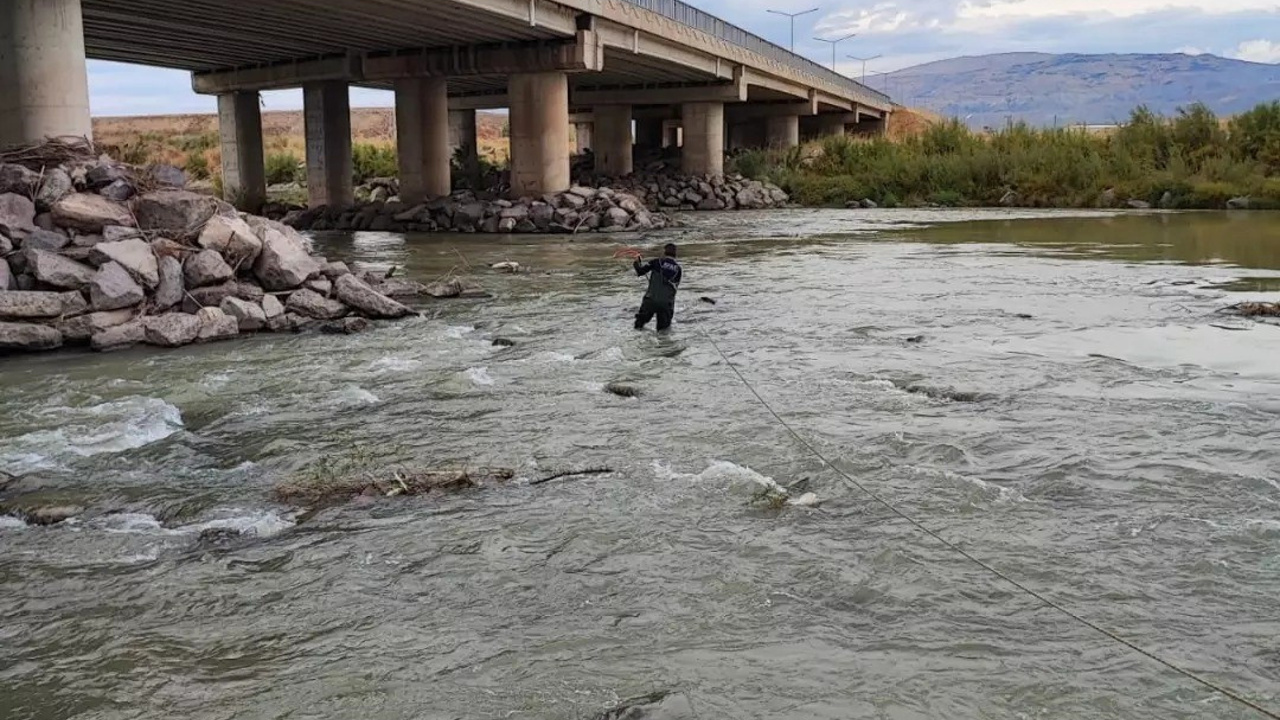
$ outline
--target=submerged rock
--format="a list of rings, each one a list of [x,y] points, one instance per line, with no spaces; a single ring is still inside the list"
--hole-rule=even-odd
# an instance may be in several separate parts
[[[367,284],[352,274],[339,276],[335,282],[336,295],[338,299],[368,317],[393,319],[415,314],[410,308],[375,291]]]
[[[367,319],[360,317],[347,317],[342,319],[324,323],[320,328],[321,332],[329,334],[353,334],[366,331],[372,327],[372,323]]]

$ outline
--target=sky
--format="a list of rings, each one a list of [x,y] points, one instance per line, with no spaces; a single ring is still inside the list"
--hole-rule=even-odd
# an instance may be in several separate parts
[[[820,8],[795,20],[795,51],[830,66],[832,46],[814,39],[857,35],[836,45],[837,70],[856,78],[861,76],[863,63],[848,56],[874,58],[866,63],[869,84],[877,86],[876,74],[952,57],[1000,52],[1101,53],[1207,53],[1256,62],[1280,63],[1280,3],[1276,0],[685,0],[784,47],[790,44],[789,20],[767,10],[794,12]],[[91,107],[95,115],[140,115],[215,111],[214,99],[192,93],[188,73],[93,61],[89,62]],[[265,110],[300,109],[301,91],[264,92]],[[353,106],[390,106],[392,97],[387,92],[352,89]]]

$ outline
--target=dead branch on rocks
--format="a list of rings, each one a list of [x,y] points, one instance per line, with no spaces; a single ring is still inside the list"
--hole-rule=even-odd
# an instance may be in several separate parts
[[[1233,314],[1245,317],[1280,317],[1280,303],[1254,302],[1242,302],[1220,309],[1219,312]]]
[[[377,496],[386,497],[426,495],[435,491],[448,492],[479,486],[486,483],[508,481],[515,476],[514,470],[499,468],[477,468],[456,470],[400,470],[376,477],[370,474],[357,474],[338,477],[306,477],[285,481],[275,488],[275,498],[282,502],[309,505],[333,504],[359,496]]]
[[[12,147],[0,152],[0,163],[21,165],[35,171],[41,172],[46,168],[81,162],[96,161],[100,155],[99,147],[85,137],[67,136],[48,139],[37,144]]]

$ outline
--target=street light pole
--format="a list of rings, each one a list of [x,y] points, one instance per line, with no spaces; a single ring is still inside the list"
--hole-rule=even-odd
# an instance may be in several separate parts
[[[847,57],[861,62],[862,64],[861,84],[866,85],[866,72],[867,62],[881,58],[883,56],[879,54],[876,55],[871,57],[865,58],[849,55]]]
[[[795,18],[801,16],[819,11],[819,8],[812,9],[795,13],[789,13],[782,11],[769,9],[767,12],[787,17],[790,19],[790,51],[794,54],[795,36],[794,38]]]
[[[854,33],[834,40],[814,37],[814,39],[821,42],[825,42],[831,44],[832,48],[832,70],[836,71],[836,47],[839,43],[856,36],[858,34]]]

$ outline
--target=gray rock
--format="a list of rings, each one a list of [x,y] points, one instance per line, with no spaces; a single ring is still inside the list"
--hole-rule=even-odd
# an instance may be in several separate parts
[[[1118,202],[1117,193],[1113,188],[1108,188],[1099,195],[1098,204],[1098,208],[1111,208],[1116,207]]]
[[[0,194],[0,225],[7,229],[10,238],[16,232],[23,232],[35,226],[36,209],[31,200],[24,196],[13,193]]]
[[[517,222],[526,218],[529,216],[529,208],[523,205],[515,205],[515,206],[501,210],[498,215],[502,219],[515,219]]]
[[[74,187],[70,175],[64,170],[60,168],[55,168],[45,172],[40,189],[35,198],[36,206],[43,210],[48,210],[65,197],[73,193]]]
[[[241,280],[236,283],[235,297],[257,304],[263,300],[265,293],[262,288],[250,281]]]
[[[15,164],[0,164],[0,194],[15,193],[29,197],[39,179],[39,174],[21,165]]]
[[[999,202],[1000,205],[1004,207],[1013,207],[1017,205],[1020,199],[1018,194],[1011,190],[1005,193]]]
[[[182,311],[193,314],[203,307],[219,307],[225,298],[237,296],[239,288],[237,283],[233,281],[228,281],[221,284],[186,290],[182,301]]]
[[[134,194],[134,188],[127,180],[118,180],[98,190],[100,195],[116,202],[127,202]]]
[[[304,287],[312,290],[322,295],[327,297],[332,294],[333,286],[333,282],[326,278],[321,277],[309,280],[304,283]]]
[[[529,218],[540,232],[546,232],[550,227],[554,220],[555,210],[552,206],[544,203],[539,203],[532,206],[530,210]]]
[[[169,256],[158,258],[158,266],[159,282],[153,300],[157,309],[166,310],[182,302],[184,294],[184,284],[182,264],[176,258]]]
[[[352,275],[346,275],[339,277],[335,284],[337,298],[363,315],[374,318],[399,318],[414,314],[410,308],[372,289],[369,285]]]
[[[289,313],[273,318],[268,321],[268,329],[273,332],[300,332],[313,324],[315,320],[309,317],[293,313]]]
[[[236,297],[228,297],[223,300],[220,306],[221,311],[235,320],[240,331],[255,331],[263,328],[266,324],[268,317],[262,306]],[[279,309],[283,314],[283,306]],[[280,305],[277,299],[276,304]]]
[[[117,326],[106,328],[93,334],[90,339],[90,346],[96,351],[105,351],[120,349],[145,342],[145,328],[142,320],[135,320]]]
[[[324,323],[320,328],[321,332],[328,334],[353,334],[365,331],[371,328],[372,324],[366,319],[361,317],[346,317],[341,319]]]
[[[476,202],[461,204],[455,211],[453,217],[453,228],[459,230],[467,230],[476,228],[485,220],[485,208],[483,204]]]
[[[74,261],[52,252],[37,249],[33,250],[24,250],[29,270],[39,281],[58,288],[79,289],[88,284],[93,278],[96,271],[90,266]]]
[[[1127,204],[1129,208],[1139,210],[1151,209],[1151,204],[1146,201],[1135,199],[1130,199]]]
[[[270,228],[263,236],[263,246],[253,271],[265,290],[287,290],[299,287],[308,278],[320,272],[321,268],[317,261],[309,255],[304,247],[300,247],[294,240]]]
[[[207,249],[188,257],[184,265],[184,275],[185,285],[189,288],[196,288],[209,286],[225,282],[234,278],[234,272],[217,250]]]
[[[141,233],[137,228],[112,225],[103,227],[101,233],[102,241],[109,242],[116,242],[141,237]]]
[[[1236,210],[1243,210],[1250,209],[1252,202],[1251,198],[1244,196],[1231,198],[1227,202],[1227,209]]]
[[[213,307],[207,307],[199,310],[195,316],[199,326],[197,341],[206,342],[232,338],[238,335],[239,331],[237,320],[219,308]]]
[[[697,209],[701,211],[717,211],[725,209],[725,202],[717,197],[711,197],[706,199],[705,199],[697,205]]]
[[[596,197],[597,193],[596,189],[580,186],[574,186],[569,189],[568,194],[576,196],[585,200],[590,200]]]
[[[238,267],[251,268],[262,250],[263,241],[249,224],[237,216],[217,215],[208,220],[196,243],[202,248],[215,250],[223,255],[229,264]]]
[[[605,220],[603,224],[606,227],[624,227],[630,222],[630,216],[627,211],[616,207],[608,210],[605,215]]]
[[[167,257],[178,259],[180,263],[184,258],[191,254],[194,250],[176,241],[165,238],[157,238],[150,243],[153,252],[158,258]]]
[[[57,253],[67,247],[71,242],[70,238],[59,232],[52,232],[37,228],[31,228],[22,242],[22,249],[27,250],[44,250]]]
[[[220,209],[220,202],[211,196],[180,190],[160,190],[140,196],[133,201],[132,208],[138,227],[144,230],[160,231],[171,237],[182,238],[197,236],[208,222]]]
[[[110,328],[122,325],[132,320],[134,313],[132,309],[122,309],[112,311],[91,313],[60,321],[56,325],[66,343],[76,343],[80,344],[89,343],[94,335]]]
[[[73,229],[85,233],[102,233],[106,226],[118,226],[131,227],[135,225],[133,217],[126,207],[101,196],[87,193],[77,193],[66,196],[52,206],[52,218],[58,226]]]
[[[497,229],[498,233],[513,233],[520,222],[514,218],[502,218],[498,220]]]
[[[285,314],[285,306],[276,296],[268,294],[264,296],[261,302],[261,306],[267,321]]]
[[[105,187],[121,180],[127,180],[129,173],[123,166],[110,163],[101,163],[88,169],[85,175],[85,182],[88,187],[95,190]]]
[[[75,233],[71,239],[72,245],[78,248],[89,248],[106,241],[102,234],[93,234]]]
[[[163,347],[177,347],[192,343],[198,338],[201,327],[201,323],[195,315],[176,312],[171,312],[162,315],[150,316],[143,320],[145,342],[152,345]]]
[[[13,269],[16,274],[15,281],[16,289],[20,291],[33,291],[37,290],[38,283],[34,277],[19,270],[17,266],[13,265]],[[11,261],[17,258],[19,256],[14,256]]]
[[[26,323],[0,322],[0,351],[39,351],[57,348],[62,345],[62,334],[55,328],[40,324]]]
[[[141,286],[137,283],[123,266],[115,262],[108,262],[99,269],[89,284],[91,306],[96,311],[107,311],[130,307],[140,304],[145,298],[145,294]]]
[[[27,509],[22,513],[29,524],[39,526],[50,526],[64,522],[84,512],[84,508],[77,506],[45,506]]]
[[[336,261],[325,264],[322,270],[323,274],[331,280],[334,280],[343,275],[351,274],[351,271],[345,263],[340,261]]]
[[[111,242],[102,242],[93,246],[90,252],[90,261],[99,265],[114,261],[119,264],[141,283],[148,288],[156,288],[160,281],[158,261],[149,243],[141,239],[134,239]]]
[[[861,207],[865,209],[876,209],[879,207],[877,203],[869,198],[861,200]]]
[[[7,236],[0,232],[0,258],[14,251],[14,246],[12,241]]]
[[[147,167],[147,173],[156,186],[175,189],[183,189],[187,183],[186,173],[181,168],[166,164],[155,164]]]
[[[580,195],[571,192],[560,195],[559,204],[564,208],[572,210],[578,210],[586,206],[587,200]]]
[[[62,307],[61,317],[70,317],[89,312],[90,308],[89,302],[81,292],[77,291],[67,291],[58,294]]]
[[[348,314],[348,309],[342,302],[328,299],[309,289],[303,288],[297,290],[290,295],[286,304],[287,311],[315,319],[326,320],[335,319]]]
[[[6,259],[0,256],[0,291],[8,291],[16,289],[17,284],[16,279],[13,273],[10,265]]]

